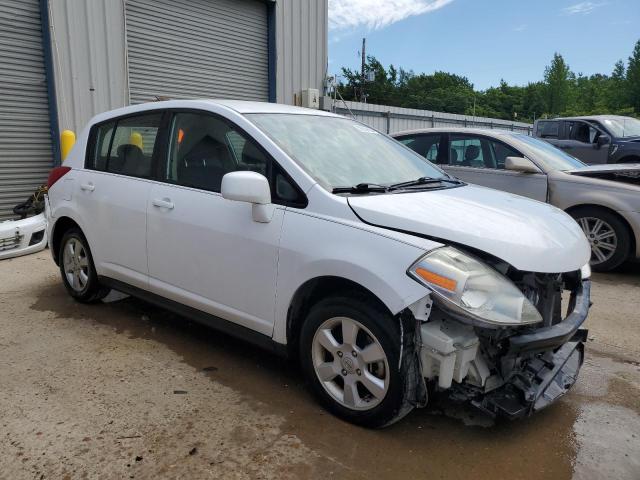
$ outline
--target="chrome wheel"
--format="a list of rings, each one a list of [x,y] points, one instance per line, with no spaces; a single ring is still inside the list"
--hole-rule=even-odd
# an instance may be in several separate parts
[[[76,238],[69,238],[63,249],[63,267],[65,276],[70,287],[77,292],[82,292],[85,288],[89,279],[89,264],[86,250],[83,244]]]
[[[327,320],[317,329],[312,342],[312,361],[316,375],[326,392],[342,406],[356,410],[369,410],[378,405],[385,397],[389,388],[390,376],[388,360],[381,344],[367,328],[356,320],[345,317],[335,317]]]
[[[612,226],[600,218],[592,217],[580,217],[578,222],[590,243],[592,252],[591,259],[591,264],[600,264],[612,258],[616,251],[618,246],[618,239],[615,231]]]

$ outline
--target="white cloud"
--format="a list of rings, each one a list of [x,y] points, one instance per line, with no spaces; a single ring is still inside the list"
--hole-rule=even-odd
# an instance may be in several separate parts
[[[419,15],[439,9],[452,2],[454,0],[329,0],[329,27],[333,30],[342,30],[363,27],[371,29],[379,29],[412,16]]]
[[[592,13],[594,10],[607,4],[607,2],[597,2],[585,1],[563,8],[562,10],[565,14],[570,15],[577,15],[575,14],[586,15]]]

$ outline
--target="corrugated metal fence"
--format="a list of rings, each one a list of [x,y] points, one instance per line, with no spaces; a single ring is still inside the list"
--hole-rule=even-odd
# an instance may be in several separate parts
[[[436,127],[470,127],[509,130],[528,134],[532,134],[532,124],[482,117],[477,117],[424,110],[404,108],[356,102],[337,100],[334,104],[334,112],[354,118],[382,132],[391,133],[407,130]]]

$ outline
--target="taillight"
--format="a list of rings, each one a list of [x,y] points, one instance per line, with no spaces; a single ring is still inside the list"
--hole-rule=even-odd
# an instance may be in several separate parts
[[[62,177],[71,170],[71,167],[65,166],[60,166],[52,169],[48,177],[47,188],[49,189]]]

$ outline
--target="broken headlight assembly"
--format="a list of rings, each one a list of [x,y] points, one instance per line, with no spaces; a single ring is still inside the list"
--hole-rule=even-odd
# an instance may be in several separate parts
[[[484,327],[518,326],[538,323],[542,321],[542,317],[536,308],[515,285],[512,281],[480,260],[452,247],[442,247],[429,252],[410,267],[407,273],[414,279],[434,292],[436,301],[440,299],[443,306],[456,313],[463,320]]]

